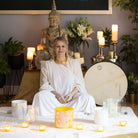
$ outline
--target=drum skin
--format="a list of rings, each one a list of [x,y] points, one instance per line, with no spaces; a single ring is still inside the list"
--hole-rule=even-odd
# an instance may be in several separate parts
[[[94,97],[95,99],[96,104],[101,105],[102,105],[103,101],[104,101],[109,98],[119,99],[120,100],[125,96],[127,89],[127,79],[125,74],[121,68],[113,63],[107,62],[102,62],[98,63],[89,68],[89,69],[86,73],[84,78],[85,82],[85,85],[88,93]]]

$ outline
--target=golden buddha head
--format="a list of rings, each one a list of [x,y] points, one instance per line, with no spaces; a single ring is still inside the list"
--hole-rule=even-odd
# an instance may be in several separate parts
[[[58,26],[60,23],[60,14],[57,12],[56,7],[55,0],[53,0],[53,3],[51,12],[49,13],[49,17],[48,17],[50,25],[51,26]]]

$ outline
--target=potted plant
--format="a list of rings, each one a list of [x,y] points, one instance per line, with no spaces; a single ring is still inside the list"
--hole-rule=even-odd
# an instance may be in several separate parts
[[[103,35],[105,39],[105,47],[107,47],[111,50],[108,51],[108,58],[109,60],[114,58],[114,50],[112,40],[112,32],[110,28],[108,30],[107,26],[104,31],[103,29]]]
[[[122,40],[121,47],[122,45],[122,48],[120,52],[122,53],[122,60],[127,62],[128,65],[134,63],[138,67],[138,24],[137,7],[137,0],[131,0],[127,1],[123,0],[116,0],[113,2],[113,6],[120,6],[121,10],[131,11],[129,12],[132,14],[127,17],[130,19],[131,19],[131,23],[135,24],[137,26],[132,30],[136,31],[134,32],[134,36],[127,35],[123,35],[120,39]],[[138,72],[138,68],[136,69]]]
[[[69,26],[68,28],[67,26],[67,30],[66,28],[68,34],[69,40],[71,45],[74,45],[75,49],[74,51],[80,52],[81,57],[83,54],[83,48],[85,44],[88,46],[89,46],[89,45],[88,41],[93,39],[89,36],[93,33],[94,33],[90,24],[88,24],[87,18],[86,16],[84,22],[81,17],[77,23],[77,20],[74,24],[71,20]]]
[[[110,29],[110,27],[108,30],[107,26],[104,31],[103,29],[103,33],[105,40],[105,47],[109,47],[111,51],[112,49],[113,51],[112,47],[113,43],[112,45],[112,38],[111,40],[112,34],[112,33]]]
[[[130,102],[134,104],[135,102],[135,98],[137,93],[138,87],[138,77],[134,75],[134,73],[133,72],[129,72],[128,77],[127,75],[128,83],[128,92],[130,96]]]
[[[9,68],[7,63],[6,60],[1,57],[0,58],[0,88],[1,88],[5,85],[6,79],[6,73],[9,72]]]
[[[136,63],[137,65],[138,61],[138,44],[137,46],[138,42],[138,35],[137,33],[134,37],[133,39],[130,35],[124,35],[120,38],[122,41],[122,42],[121,44],[122,48],[120,52],[121,53],[123,53],[122,57],[122,61],[126,61],[127,64],[131,64],[133,63],[135,64]]]
[[[17,41],[13,41],[13,39],[11,36],[6,42],[2,44],[2,43],[0,44],[1,48],[1,53],[6,54],[7,54],[8,58],[8,62],[12,69],[21,69],[24,64],[24,55],[25,54],[21,53],[24,49],[24,45],[23,47],[22,42],[15,40]]]

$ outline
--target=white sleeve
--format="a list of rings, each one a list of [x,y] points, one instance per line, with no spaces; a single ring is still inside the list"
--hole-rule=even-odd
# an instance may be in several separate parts
[[[53,87],[51,86],[49,80],[48,75],[48,71],[49,71],[47,67],[47,62],[45,61],[41,61],[41,66],[40,79],[40,87],[39,91],[45,90],[48,91],[54,91]]]
[[[81,63],[80,59],[75,59],[74,62],[74,67],[73,71],[74,69],[75,82],[75,86],[73,87],[77,87],[79,90],[79,92],[86,93],[87,93],[85,87],[83,76],[81,68]]]

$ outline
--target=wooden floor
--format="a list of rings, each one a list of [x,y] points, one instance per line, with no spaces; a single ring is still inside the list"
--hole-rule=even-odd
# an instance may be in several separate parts
[[[126,103],[125,107],[126,106],[128,106],[132,108],[134,112],[137,116],[138,118],[138,105],[136,104]],[[11,106],[11,104],[9,103],[2,103],[4,104],[0,104],[0,107]]]

